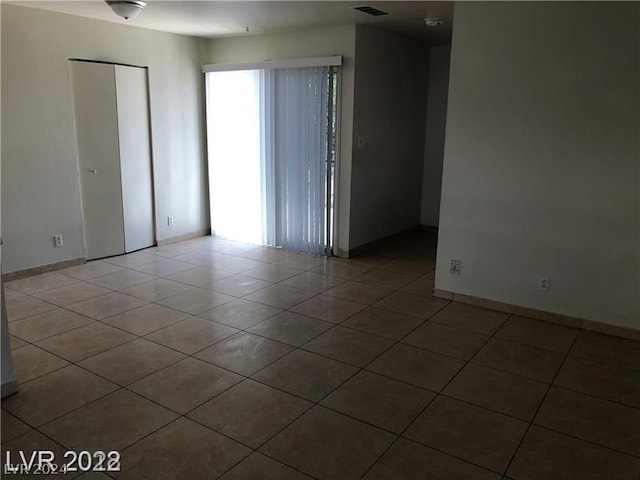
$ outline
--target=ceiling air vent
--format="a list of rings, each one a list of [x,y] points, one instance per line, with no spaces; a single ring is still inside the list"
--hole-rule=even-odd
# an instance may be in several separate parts
[[[372,16],[378,16],[387,15],[390,13],[371,6],[363,5],[365,6],[361,6],[353,7],[353,9]]]

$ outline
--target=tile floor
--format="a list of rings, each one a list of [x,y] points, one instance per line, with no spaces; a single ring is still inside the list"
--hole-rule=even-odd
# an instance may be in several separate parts
[[[640,343],[432,298],[435,239],[421,232],[354,260],[327,259],[276,249],[254,247],[208,237],[147,250],[8,283],[7,302],[15,367],[21,392],[2,401],[2,451],[36,450],[120,450],[122,471],[107,474],[118,479],[435,479],[574,479],[640,479]],[[105,473],[85,473],[77,478],[109,478]]]

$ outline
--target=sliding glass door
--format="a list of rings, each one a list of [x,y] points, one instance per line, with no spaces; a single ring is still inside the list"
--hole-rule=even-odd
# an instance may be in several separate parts
[[[303,252],[331,255],[333,231],[333,198],[336,149],[336,97],[337,72],[335,66],[314,67],[231,71],[207,73],[207,113],[212,231],[216,235],[239,241],[285,247]]]

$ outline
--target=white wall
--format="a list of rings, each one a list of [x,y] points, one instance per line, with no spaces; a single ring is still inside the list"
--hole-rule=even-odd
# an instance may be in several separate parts
[[[485,3],[456,3],[453,38],[436,283],[436,288],[576,317],[640,329],[640,91],[640,5],[631,2]],[[454,276],[447,273],[451,257],[462,261],[462,275]],[[538,276],[550,276],[551,292],[537,291]]]
[[[420,225],[421,184],[424,154],[424,148],[428,55],[428,49],[410,39],[368,26],[358,25],[356,37],[354,118],[353,127],[353,137],[350,248],[354,248],[381,238]],[[364,138],[364,146],[358,146],[358,137]]]
[[[343,55],[343,64],[341,75],[340,149],[338,194],[336,243],[339,253],[344,253],[349,249],[350,223],[349,207],[350,203],[352,133],[353,117],[355,35],[355,25],[347,25],[276,34],[216,39],[210,41],[207,55],[204,63],[230,63],[255,61],[269,59],[285,59],[332,55]]]
[[[3,269],[9,272],[85,256],[70,78],[69,58],[81,58],[149,66],[150,100],[156,200],[157,238],[161,240],[209,228],[203,136],[203,90],[200,66],[205,40],[159,32],[18,6],[2,4],[2,134],[6,141],[2,145],[2,217],[4,237]],[[54,249],[52,239],[54,233],[63,233],[64,247]],[[175,215],[175,225],[168,228],[165,217]]]
[[[420,221],[421,225],[437,227],[439,223],[440,200],[443,165],[449,78],[449,62],[451,50],[450,46],[435,46],[430,48],[429,55],[429,68],[425,152],[424,161]]]
[[[6,310],[4,290],[1,275],[0,276],[0,371],[0,378],[1,396],[3,397],[11,393],[14,393],[17,388],[17,384],[13,369],[13,365],[10,344],[10,338]],[[2,259],[2,248],[0,245],[0,272],[2,269],[1,261]],[[2,143],[2,137],[0,128],[0,150]],[[2,232],[0,221],[0,239]],[[1,197],[1,181],[0,183],[0,199]],[[0,8],[0,22],[2,12]],[[0,79],[1,77],[1,64],[0,66]],[[0,93],[0,106],[1,104],[1,91]],[[1,47],[1,36],[0,38],[0,49]]]

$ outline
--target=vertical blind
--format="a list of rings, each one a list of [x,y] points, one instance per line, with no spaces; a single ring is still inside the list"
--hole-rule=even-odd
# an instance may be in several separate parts
[[[241,241],[279,246],[310,253],[329,254],[331,245],[333,170],[335,154],[336,69],[330,66],[215,72],[207,73],[207,116],[212,230],[214,234]]]

